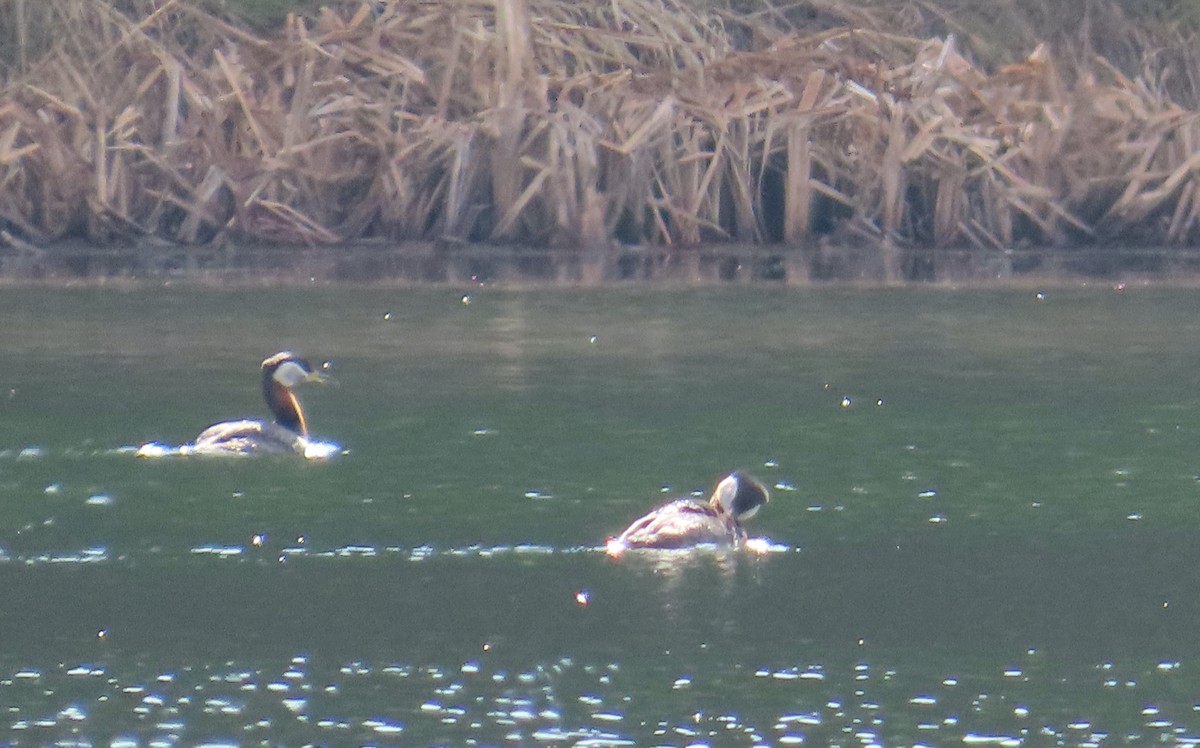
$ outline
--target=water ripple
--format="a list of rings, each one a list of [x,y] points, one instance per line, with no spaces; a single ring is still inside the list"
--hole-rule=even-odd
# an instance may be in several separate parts
[[[531,543],[491,545],[477,544],[441,548],[425,545],[408,547],[386,545],[350,544],[323,549],[317,549],[304,545],[288,545],[273,551],[266,548],[265,535],[254,535],[246,545],[214,543],[201,543],[187,548],[186,553],[191,556],[231,560],[247,559],[284,561],[291,559],[371,559],[391,557],[411,562],[421,562],[439,559],[485,559],[505,557],[564,556],[605,553],[605,547],[584,545],[556,547],[552,545]],[[49,564],[88,564],[128,559],[125,555],[113,556],[105,546],[96,546],[77,551],[61,550],[14,553],[0,546],[0,563],[17,562],[28,565]],[[770,543],[768,553],[783,553],[792,550],[789,546]],[[156,546],[153,553],[162,554],[161,548]]]
[[[1131,703],[1112,702],[1092,715],[1055,720],[1079,693],[1103,687],[1026,667],[1022,672],[1038,686],[1032,692],[1025,680],[997,679],[986,692],[963,692],[955,678],[914,674],[868,661],[838,664],[814,662],[743,669],[738,665],[662,677],[657,665],[637,660],[587,663],[567,656],[510,670],[485,652],[478,658],[432,663],[353,660],[334,664],[300,654],[281,662],[227,663],[225,667],[187,664],[160,671],[130,662],[104,666],[89,662],[43,667],[19,667],[0,675],[0,698],[8,704],[9,732],[40,744],[71,744],[82,735],[105,731],[117,736],[109,745],[198,744],[196,736],[238,735],[238,742],[296,743],[309,741],[313,725],[341,744],[402,741],[406,744],[561,744],[594,746],[692,743],[742,746],[841,744],[851,737],[858,745],[1023,745],[1035,738],[1049,744],[1100,745],[1116,734],[1127,743],[1197,744],[1195,725],[1183,724],[1181,714],[1195,715],[1195,707],[1162,701]],[[1154,664],[1107,667],[1108,671],[1140,671]],[[1037,728],[1029,726],[1029,714],[1039,714]],[[874,684],[893,683],[873,696]]]
[[[130,454],[143,459],[157,459],[196,456],[206,458],[248,458],[256,455],[236,453],[205,453],[197,454],[192,444],[173,445],[156,442],[147,442],[136,447],[124,446],[111,451],[111,453],[125,455]],[[328,460],[341,455],[348,454],[348,450],[333,442],[305,439],[303,457],[309,460]]]

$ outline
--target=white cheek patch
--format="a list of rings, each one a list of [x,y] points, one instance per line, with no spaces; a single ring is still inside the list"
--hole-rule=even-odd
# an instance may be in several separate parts
[[[273,377],[276,381],[285,387],[292,387],[306,380],[308,376],[308,372],[298,364],[292,361],[287,361],[276,368]]]
[[[741,513],[738,517],[739,520],[746,520],[751,518],[756,515],[761,505],[756,505],[746,511]]]
[[[717,501],[724,511],[732,515],[734,507],[732,503],[737,491],[737,479],[732,474],[721,480],[714,491]]]

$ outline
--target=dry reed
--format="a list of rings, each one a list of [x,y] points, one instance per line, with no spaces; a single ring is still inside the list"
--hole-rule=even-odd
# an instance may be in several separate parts
[[[143,237],[185,244],[245,240],[319,245],[363,238],[510,242],[600,248],[611,242],[685,245],[713,241],[811,243],[816,239],[997,249],[1021,244],[1055,246],[1114,241],[1184,245],[1200,240],[1200,123],[1197,112],[1176,102],[1152,66],[1135,78],[1096,58],[1070,78],[1049,48],[1037,48],[1022,62],[989,73],[957,48],[953,37],[927,39],[846,26],[807,32],[781,27],[771,15],[700,11],[678,0],[470,0],[337,3],[314,18],[291,17],[272,38],[257,37],[183,0],[112,3],[105,0],[45,0],[37,12],[63,34],[21,65],[0,94],[0,228],[35,244],[75,237],[101,242]]]

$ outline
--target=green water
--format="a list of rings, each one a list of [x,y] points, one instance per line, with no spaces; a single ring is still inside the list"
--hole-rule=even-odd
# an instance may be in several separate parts
[[[1111,745],[1200,742],[1200,394],[1200,298],[1195,291],[1104,288],[1036,291],[738,289],[497,291],[305,289],[252,292],[3,289],[0,308],[0,745],[945,745]],[[287,347],[327,364],[339,384],[301,391],[314,435],[346,450],[333,460],[136,458],[131,449],[148,441],[178,446],[216,420],[261,414],[257,361]],[[773,545],[763,554],[607,558],[602,543],[659,501],[703,489],[736,467],[774,485],[773,498],[748,529]]]

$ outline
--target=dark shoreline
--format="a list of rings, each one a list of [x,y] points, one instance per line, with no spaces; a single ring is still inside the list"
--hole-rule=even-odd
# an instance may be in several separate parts
[[[875,285],[1027,286],[1040,284],[1125,283],[1200,285],[1200,251],[1175,248],[1105,249],[1033,249],[982,251],[978,249],[888,249],[877,247],[797,247],[723,244],[686,247],[630,247],[591,249],[446,244],[412,242],[400,244],[365,243],[320,247],[268,246],[243,247],[131,245],[100,247],[73,243],[48,247],[0,246],[0,283],[7,285],[102,285],[175,283],[225,287],[328,284],[371,285],[473,285],[571,287],[653,285],[706,286],[757,284],[766,286]],[[898,261],[903,281],[889,282],[886,263]]]

